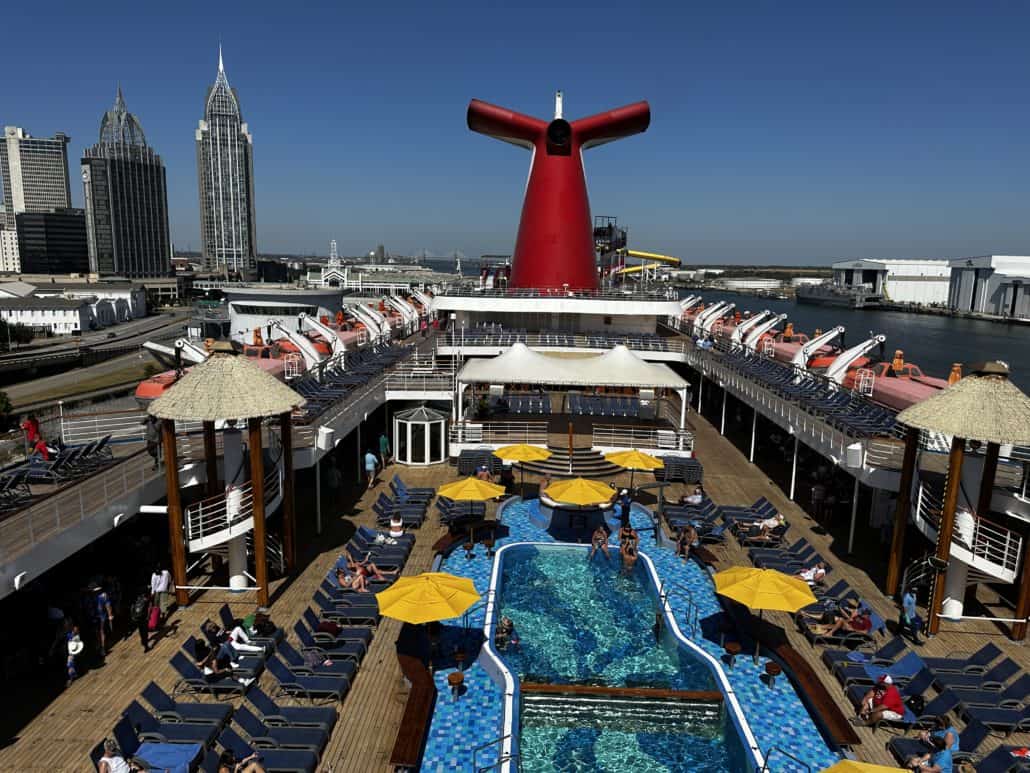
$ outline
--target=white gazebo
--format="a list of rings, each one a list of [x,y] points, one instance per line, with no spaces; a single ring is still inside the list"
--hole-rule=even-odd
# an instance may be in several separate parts
[[[422,406],[396,413],[393,418],[393,445],[395,462],[407,465],[429,465],[445,461],[447,454],[447,439],[446,424],[448,417],[444,413]]]
[[[493,358],[471,360],[462,368],[457,377],[458,407],[457,420],[462,421],[463,392],[467,386],[477,384],[511,384],[548,385],[571,387],[627,387],[641,389],[666,389],[678,392],[681,399],[680,429],[686,429],[686,414],[690,384],[666,365],[646,362],[623,345],[618,345],[604,354],[578,357],[545,354],[531,349],[522,343],[515,343],[507,351]]]

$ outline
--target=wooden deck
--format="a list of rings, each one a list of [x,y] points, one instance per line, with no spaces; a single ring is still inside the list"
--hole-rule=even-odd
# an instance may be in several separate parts
[[[111,730],[123,709],[151,679],[169,691],[177,680],[167,661],[205,618],[216,616],[218,607],[227,600],[240,615],[252,609],[253,601],[213,590],[202,593],[193,605],[172,615],[170,631],[145,655],[134,636],[116,643],[104,668],[89,672],[69,688],[50,700],[38,690],[5,690],[5,712],[25,715],[13,740],[0,751],[0,770],[43,771],[82,771],[88,769],[87,752]],[[389,760],[408,694],[394,650],[400,624],[385,618],[380,624],[351,691],[340,707],[340,718],[324,754],[324,770],[381,773],[391,770]],[[718,503],[745,504],[765,495],[788,516],[795,535],[807,537],[818,549],[834,555],[833,579],[844,578],[869,600],[878,613],[893,620],[897,612],[859,565],[870,556],[845,557],[832,540],[753,465],[704,420],[692,414],[698,455],[705,467],[705,487]],[[300,545],[307,565],[292,581],[279,581],[273,591],[272,616],[293,637],[291,629],[356,524],[371,524],[374,519],[369,507],[372,497],[365,495],[324,504],[326,528],[320,538],[305,532],[313,518],[300,509]],[[926,655],[944,655],[957,651],[972,651],[990,639],[1025,668],[1030,667],[1030,652],[1009,642],[997,627],[985,623],[944,624],[942,634],[921,648]],[[820,649],[809,645],[784,615],[765,615],[783,626],[788,641],[826,686],[830,695],[849,717],[853,712],[838,684],[819,659]],[[446,534],[432,515],[420,531],[403,573],[414,574],[429,569],[435,553],[434,544]],[[885,765],[893,762],[884,745],[891,731],[856,729],[861,742],[854,750],[860,759]],[[403,476],[413,485],[438,486],[455,478],[454,467],[440,465],[426,468],[403,468]],[[713,549],[718,567],[749,563],[744,552],[733,542]],[[1030,734],[1011,736],[1007,743],[1030,744]],[[980,749],[986,753],[1000,742],[990,737]],[[261,684],[272,690],[275,681],[266,673]],[[624,486],[630,478],[626,473],[615,479]],[[527,486],[535,482],[535,477],[527,475]],[[577,436],[577,444],[590,441]]]

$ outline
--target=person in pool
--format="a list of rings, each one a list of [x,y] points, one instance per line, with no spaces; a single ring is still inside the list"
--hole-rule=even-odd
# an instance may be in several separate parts
[[[589,555],[588,560],[592,560],[595,554],[600,550],[604,556],[606,560],[610,560],[608,545],[608,534],[603,525],[599,524],[592,534],[591,543],[591,549]]]
[[[517,650],[520,648],[520,639],[515,629],[513,621],[508,616],[503,616],[498,625],[495,635],[495,646],[500,650],[506,650],[509,646]]]
[[[635,551],[639,546],[639,535],[629,524],[625,524],[620,529],[619,534],[620,546],[631,544]]]
[[[677,537],[676,548],[677,555],[682,557],[684,560],[689,559],[691,548],[696,545],[699,541],[697,530],[692,523],[688,523],[687,525],[681,528]]]
[[[631,573],[638,557],[637,547],[635,542],[628,541],[623,543],[620,550],[620,554],[622,559],[623,572],[628,575]]]

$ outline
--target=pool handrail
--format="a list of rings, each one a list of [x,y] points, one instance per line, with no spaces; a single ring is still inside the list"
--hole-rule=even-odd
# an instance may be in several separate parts
[[[500,773],[511,773],[511,758],[518,759],[518,749],[512,750],[517,738],[514,734],[519,711],[517,699],[519,691],[516,680],[493,646],[493,627],[497,604],[497,590],[505,553],[512,548],[551,548],[558,547],[588,550],[590,546],[580,543],[556,542],[513,542],[496,549],[487,598],[487,606],[483,627],[485,640],[479,656],[502,675],[505,685],[502,718],[502,750],[498,764]],[[745,751],[752,759],[756,771],[766,769],[766,760],[751,729],[735,691],[718,660],[685,635],[680,627],[668,598],[661,596],[662,581],[650,557],[642,550],[637,553],[647,570],[654,588],[659,594],[659,605],[672,634],[678,641],[708,663],[724,696],[724,703],[735,726]]]
[[[781,747],[774,745],[768,748],[765,753],[765,761],[760,769],[758,769],[758,773],[770,773],[769,760],[774,751],[780,753],[804,768],[805,773],[811,773],[811,766],[805,762]]]

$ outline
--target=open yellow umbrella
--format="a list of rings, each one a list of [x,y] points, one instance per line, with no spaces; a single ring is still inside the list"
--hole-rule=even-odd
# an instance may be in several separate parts
[[[581,478],[575,478],[551,484],[544,492],[548,497],[557,502],[582,506],[599,505],[609,503],[615,494],[614,490],[606,484],[593,480]]]
[[[607,461],[631,471],[630,489],[633,487],[634,472],[638,470],[645,471],[663,468],[664,464],[661,460],[651,455],[636,449],[605,453],[604,457]]]
[[[828,768],[823,769],[820,773],[896,773],[905,769],[891,766],[886,766],[858,761],[856,760],[845,759],[838,762]]]
[[[400,577],[386,590],[376,593],[380,614],[409,623],[418,624],[458,617],[481,599],[471,579],[459,577],[445,573],[424,573],[416,576]]]
[[[485,501],[505,494],[505,488],[492,482],[481,480],[473,476],[444,485],[436,491],[439,496],[455,500],[476,501]]]
[[[494,451],[493,455],[505,461],[520,463],[520,494],[524,488],[524,469],[521,463],[547,460],[552,455],[551,451],[540,447],[527,444],[517,444],[500,447]]]
[[[713,578],[717,593],[725,597],[743,604],[753,611],[758,609],[760,620],[763,610],[783,611],[792,613],[817,601],[807,583],[799,578],[789,576],[777,570],[738,566],[716,573]],[[755,661],[758,657],[758,644],[756,640]]]

